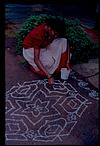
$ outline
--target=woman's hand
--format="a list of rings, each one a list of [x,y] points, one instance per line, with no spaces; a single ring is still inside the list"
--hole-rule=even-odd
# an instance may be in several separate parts
[[[49,79],[48,77],[48,82],[50,85],[54,84],[54,79],[55,78],[51,77]]]

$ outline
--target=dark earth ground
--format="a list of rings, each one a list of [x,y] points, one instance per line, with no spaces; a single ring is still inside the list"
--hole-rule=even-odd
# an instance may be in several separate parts
[[[52,144],[50,145],[57,144],[74,145],[93,145],[98,144],[99,140],[99,136],[98,121],[99,120],[98,117],[98,100],[91,99],[92,104],[89,105],[87,110],[86,110],[82,116],[79,120],[76,126],[73,130],[70,135],[64,137],[63,135],[62,140],[60,143],[58,140],[56,140],[53,142],[45,143],[47,142],[37,142],[31,143],[31,141],[30,141],[27,143],[23,143],[19,141],[13,142],[15,141],[7,141],[7,144],[10,145],[17,145],[15,144],[22,145],[20,144],[29,145],[27,144],[34,145],[45,145]],[[28,66],[24,66],[21,64],[19,62],[20,59],[11,52],[7,50],[6,51],[5,58],[6,64],[5,68],[6,80],[6,90],[8,91],[12,86],[16,86],[18,82],[20,84],[21,84],[26,81],[41,80],[40,76],[37,75],[31,72],[27,67]]]
[[[51,144],[52,145],[56,144],[56,145],[60,144],[69,145],[97,145],[99,142],[99,127],[98,123],[99,119],[98,114],[99,110],[98,112],[99,105],[98,100],[93,99],[89,99],[89,101],[93,104],[89,104],[87,109],[78,121],[78,122],[71,133],[67,137],[65,136],[62,137],[62,141],[57,140],[49,142],[40,142],[38,141],[33,143],[33,142],[29,140],[28,142],[16,141],[6,141],[6,144],[11,145],[47,145]],[[16,86],[18,82],[20,84],[21,84],[27,81],[31,81],[40,80],[43,78],[41,78],[35,74],[33,74],[26,66],[22,66],[24,65],[18,63],[18,57],[17,57],[13,54],[7,50],[6,51],[6,71],[5,69],[6,77],[6,90],[8,91],[12,86]],[[9,119],[12,117],[10,116],[6,117]],[[14,108],[14,104],[12,100],[13,106]],[[92,88],[95,90],[95,89],[93,86]],[[86,95],[85,98],[86,96],[88,100],[88,98]],[[20,119],[22,118],[21,116]],[[13,140],[13,135],[12,138]],[[85,92],[84,90],[83,92]],[[20,112],[19,113],[20,115]]]

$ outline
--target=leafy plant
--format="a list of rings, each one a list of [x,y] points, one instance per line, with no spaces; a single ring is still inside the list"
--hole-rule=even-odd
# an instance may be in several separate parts
[[[56,16],[44,14],[40,14],[42,15],[34,15],[27,19],[24,23],[19,31],[16,36],[17,41],[16,52],[18,54],[22,54],[22,50],[23,46],[22,44],[25,37],[30,31],[38,25],[44,22],[45,22],[46,18],[52,18],[56,19],[56,17],[60,19],[63,19],[65,23],[66,27],[65,37],[69,40],[71,48],[72,48],[71,51],[73,55],[72,56],[72,60],[71,58],[72,63],[79,63],[88,61],[89,58],[93,58],[95,56],[93,55],[98,55],[98,46],[92,42],[92,41],[89,37],[82,29],[80,26],[80,21],[77,19],[70,19],[64,18],[60,16]]]

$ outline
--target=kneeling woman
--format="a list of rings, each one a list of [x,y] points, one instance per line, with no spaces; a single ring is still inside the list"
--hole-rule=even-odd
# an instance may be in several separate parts
[[[53,19],[49,19],[44,23],[39,25],[30,32],[28,34],[25,38],[23,42],[23,55],[30,65],[33,71],[48,78],[48,83],[50,84],[54,84],[54,79],[52,75],[56,72],[57,73],[61,71],[61,68],[65,67],[69,68],[69,64],[70,54],[68,45],[67,40],[68,39],[64,38],[65,26],[64,22],[60,20],[51,18]]]

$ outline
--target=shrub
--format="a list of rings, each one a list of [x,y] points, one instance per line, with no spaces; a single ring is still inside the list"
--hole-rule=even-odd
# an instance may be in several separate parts
[[[56,16],[50,15],[43,14],[39,15],[34,15],[27,19],[24,23],[19,31],[16,36],[17,41],[16,52],[18,54],[22,54],[22,48],[23,48],[22,44],[25,37],[33,28],[42,23],[45,22],[46,18],[54,18],[58,17],[59,19],[63,19],[65,23],[66,27],[65,37],[69,40],[71,48],[72,48],[71,51],[73,55],[72,56],[72,60],[71,58],[72,63],[79,63],[88,61],[89,58],[93,58],[95,54],[96,56],[97,54],[98,46],[92,42],[92,41],[89,37],[82,29],[80,26],[80,21],[77,19],[70,19],[64,18],[60,16]]]

